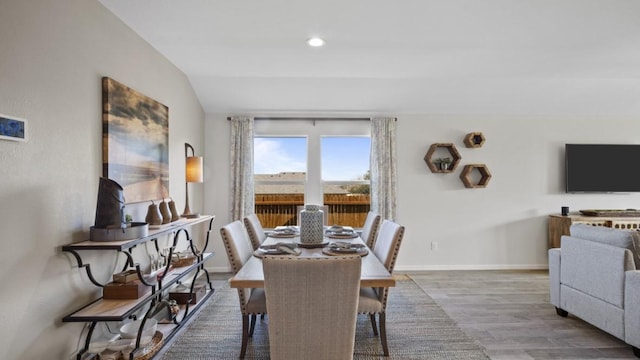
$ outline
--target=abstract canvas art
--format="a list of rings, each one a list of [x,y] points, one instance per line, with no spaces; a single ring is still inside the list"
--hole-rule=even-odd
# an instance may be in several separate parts
[[[103,176],[115,181],[124,188],[125,203],[131,203],[161,199],[169,196],[168,131],[168,107],[108,77],[102,77],[103,96]]]

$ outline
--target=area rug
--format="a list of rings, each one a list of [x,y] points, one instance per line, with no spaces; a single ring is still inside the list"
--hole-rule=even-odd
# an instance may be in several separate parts
[[[489,359],[483,348],[466,335],[456,324],[411,278],[404,277],[397,281],[397,286],[391,289],[387,309],[387,334],[390,356],[386,358],[382,356],[382,349],[379,338],[373,335],[368,315],[362,315],[358,317],[354,355],[354,359],[425,359],[464,360]],[[162,360],[215,359],[237,359],[240,353],[242,324],[236,289],[231,289],[224,282],[197,316],[163,353]],[[245,359],[269,359],[268,328],[268,316],[256,324],[254,335],[249,341]],[[322,341],[322,339],[310,339],[310,341]]]

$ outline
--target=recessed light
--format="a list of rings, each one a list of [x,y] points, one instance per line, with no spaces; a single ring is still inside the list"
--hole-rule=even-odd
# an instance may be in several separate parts
[[[321,38],[317,37],[313,37],[307,40],[307,44],[312,47],[320,47],[324,45],[325,43],[325,41]]]

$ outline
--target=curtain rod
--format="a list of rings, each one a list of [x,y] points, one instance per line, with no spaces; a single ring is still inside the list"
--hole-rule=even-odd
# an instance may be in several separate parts
[[[280,120],[306,120],[314,121],[337,120],[361,121],[370,121],[372,117],[313,117],[254,117],[254,121],[261,120],[273,120],[271,121]],[[231,120],[233,117],[227,117],[227,120]],[[393,119],[397,121],[397,117]]]

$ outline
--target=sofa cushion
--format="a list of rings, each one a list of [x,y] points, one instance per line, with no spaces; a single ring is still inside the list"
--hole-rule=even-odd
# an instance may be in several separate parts
[[[640,266],[640,235],[637,231],[616,229],[605,227],[577,223],[570,226],[570,235],[574,237],[628,249],[633,253],[633,257],[636,269]]]

